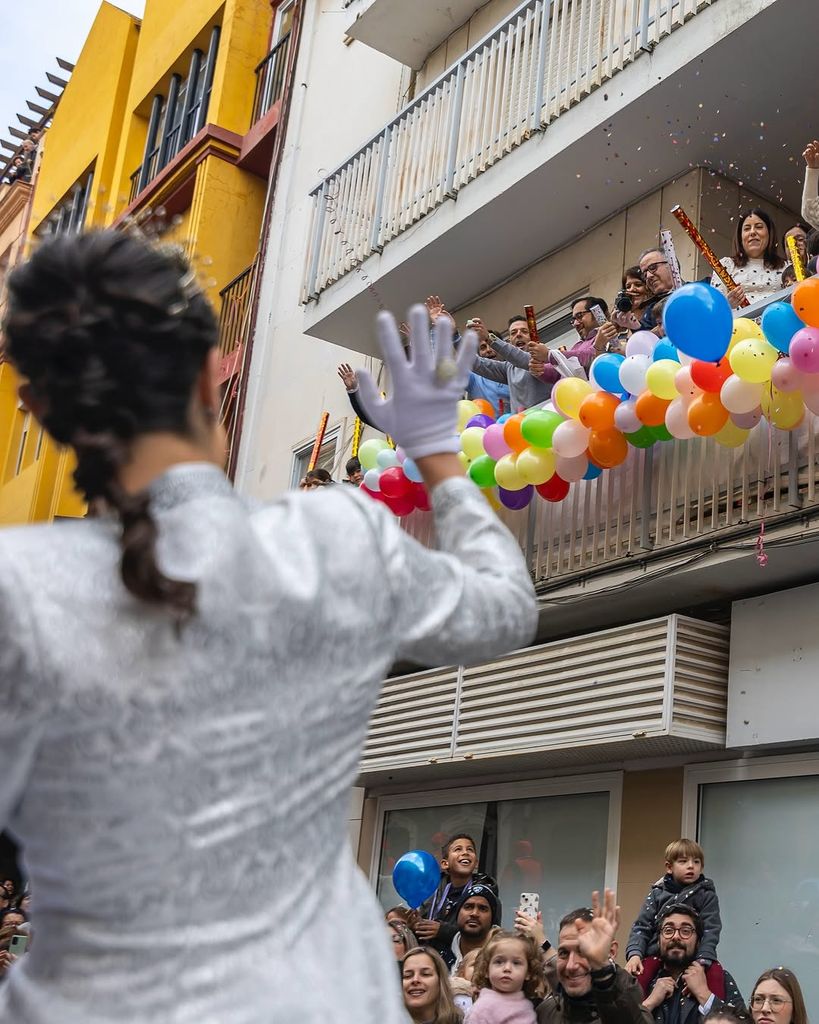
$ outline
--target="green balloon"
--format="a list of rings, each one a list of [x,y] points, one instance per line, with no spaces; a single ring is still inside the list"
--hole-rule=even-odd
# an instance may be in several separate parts
[[[558,413],[546,410],[539,410],[525,416],[521,424],[521,435],[533,446],[539,448],[551,448],[554,431],[564,420]]]
[[[495,486],[495,468],[496,462],[489,455],[482,455],[473,460],[469,467],[468,473],[473,482],[479,487],[484,488]]]
[[[652,446],[656,440],[649,428],[643,426],[636,432],[624,434],[630,445],[639,448],[647,448]]]
[[[666,441],[673,440],[673,435],[668,430],[664,424],[647,428],[652,434],[657,441]]]

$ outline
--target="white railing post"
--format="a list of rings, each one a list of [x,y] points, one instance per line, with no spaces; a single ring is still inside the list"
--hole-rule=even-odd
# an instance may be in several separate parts
[[[464,667],[460,664],[457,668],[457,673],[455,691],[455,698],[453,708],[452,725],[450,747],[450,758],[454,760],[456,753],[458,739],[460,710],[463,681]]]
[[[444,193],[453,199],[455,194],[455,182],[457,158],[459,143],[465,68],[465,63],[462,59],[457,68],[452,105]]]
[[[542,113],[544,98],[544,87],[549,35],[549,25],[552,0],[541,0],[541,18],[540,35],[533,108],[531,114],[530,124],[532,132],[538,130],[543,126]]]
[[[381,231],[386,184],[389,161],[389,154],[392,135],[392,126],[390,125],[384,130],[378,177],[377,190],[369,243],[369,252],[382,251],[383,247],[379,244]]]
[[[641,18],[640,27],[640,49],[651,52],[652,46],[648,39],[650,6],[650,0],[642,0]]]
[[[308,297],[312,298],[318,295],[317,281],[318,275],[320,254],[322,245],[324,224],[326,212],[327,179],[325,178],[316,197],[317,208],[312,243],[312,253],[310,267],[308,275]]]
[[[802,508],[803,501],[799,491],[799,457],[798,453],[800,432],[793,430],[788,433],[788,503],[791,508]]]
[[[653,546],[651,540],[651,502],[653,479],[653,469],[654,457],[653,446],[644,450],[641,506],[640,543],[642,548],[649,549]]]

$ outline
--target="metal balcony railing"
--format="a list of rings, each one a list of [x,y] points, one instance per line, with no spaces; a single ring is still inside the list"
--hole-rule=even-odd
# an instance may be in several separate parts
[[[569,496],[558,504],[535,498],[525,512],[503,512],[504,520],[518,539],[536,582],[582,574],[597,567],[625,561],[646,552],[677,547],[699,539],[707,541],[762,520],[771,527],[793,512],[819,506],[819,440],[815,417],[807,410],[803,424],[791,433],[769,427],[765,419],[754,428],[744,446],[733,450],[722,447],[711,438],[661,442],[646,450],[631,449],[626,462],[591,481],[573,484]],[[407,531],[431,547],[434,539],[431,513],[416,512],[402,521]],[[770,303],[790,296],[786,290],[739,312],[757,320]]]
[[[292,33],[288,32],[276,44],[271,51],[259,64],[255,70],[256,80],[251,126],[263,117],[282,98],[290,52],[290,42]]]
[[[314,189],[312,231],[302,301],[310,300],[437,206],[456,196],[459,190],[631,62],[713,0],[527,0],[354,154]]]
[[[252,264],[233,279],[220,291],[221,303],[219,326],[219,356],[223,358],[229,355],[247,340],[250,324],[253,297],[258,269],[258,260],[254,260]]]

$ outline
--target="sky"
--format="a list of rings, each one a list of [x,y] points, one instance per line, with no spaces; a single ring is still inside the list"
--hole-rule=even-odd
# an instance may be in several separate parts
[[[0,136],[9,140],[8,125],[21,128],[16,116],[17,112],[28,114],[26,100],[38,101],[35,85],[48,86],[46,71],[63,75],[56,63],[57,55],[75,63],[102,0],[0,0],[0,67],[4,68],[0,81]],[[115,5],[133,14],[143,15],[146,0],[115,0]]]

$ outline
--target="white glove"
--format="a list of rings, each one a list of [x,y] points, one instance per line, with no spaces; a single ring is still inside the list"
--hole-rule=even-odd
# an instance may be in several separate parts
[[[367,418],[382,432],[391,436],[412,459],[445,452],[456,453],[461,449],[457,433],[457,401],[462,398],[477,351],[477,335],[472,331],[466,331],[456,356],[452,345],[453,326],[449,318],[441,317],[435,323],[431,338],[428,313],[425,305],[417,304],[409,311],[410,341],[410,360],[406,357],[394,317],[390,312],[381,312],[377,318],[378,341],[391,376],[393,394],[387,399],[382,399],[372,376],[366,371],[359,371],[359,399]],[[437,352],[437,363],[432,352]]]

